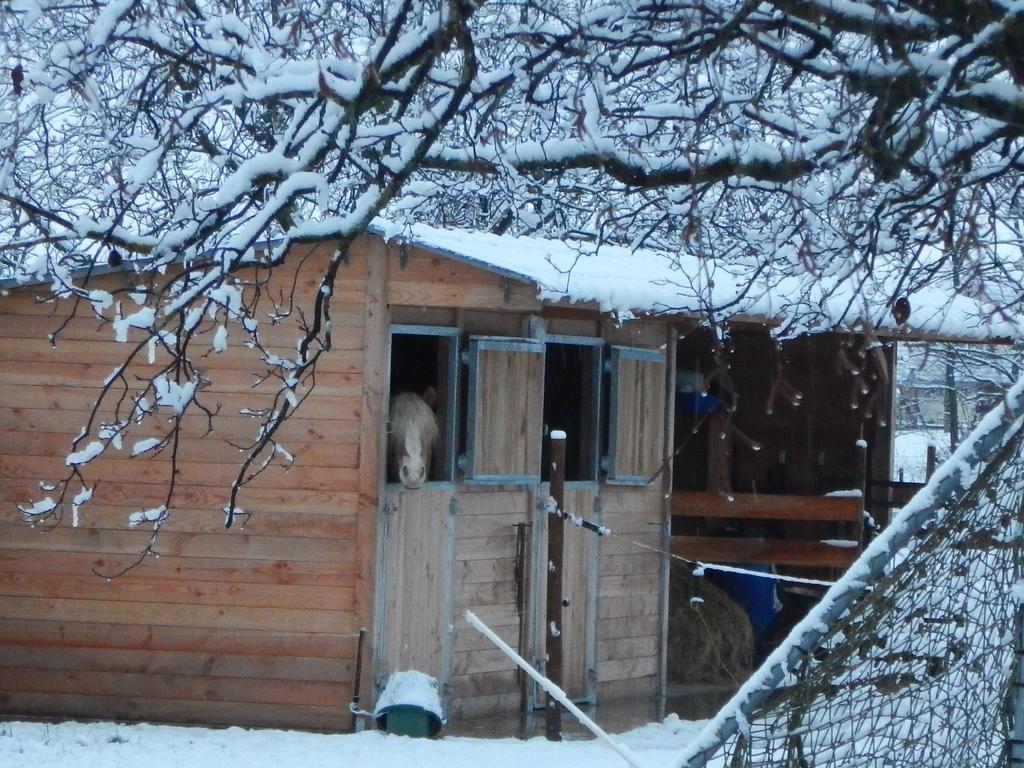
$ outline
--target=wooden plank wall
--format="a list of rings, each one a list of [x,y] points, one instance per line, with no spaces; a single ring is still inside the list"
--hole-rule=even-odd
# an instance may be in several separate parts
[[[591,610],[596,604],[587,599],[591,590],[591,573],[594,555],[599,553],[600,539],[593,532],[578,526],[566,524],[564,528],[563,593],[571,602],[563,611],[561,625],[563,651],[565,655],[562,666],[564,690],[575,699],[590,695],[591,667],[592,660],[588,659],[589,647],[593,632]],[[570,487],[565,489],[565,511],[593,521],[595,492],[588,488]],[[541,626],[541,638],[546,640],[547,634]],[[538,697],[544,695],[538,690]]]
[[[516,524],[528,522],[533,493],[525,490],[497,490],[461,488],[458,495],[458,510],[456,514],[456,550],[454,567],[453,654],[453,672],[452,683],[454,698],[450,717],[460,719],[518,710],[520,703],[520,686],[515,664],[463,619],[465,611],[472,610],[514,649],[520,645],[520,618],[516,600]]]
[[[597,651],[598,701],[651,696],[661,690],[663,671],[660,661],[663,650],[663,631],[667,623],[667,601],[661,572],[667,558],[656,550],[665,547],[661,532],[670,512],[661,478],[647,487],[603,486],[601,490],[601,523],[613,532],[601,540],[598,596]],[[638,321],[604,328],[603,335],[610,344],[661,349],[674,337],[663,323]],[[666,430],[663,424],[652,424],[651,428],[659,437],[658,455],[663,455]],[[672,367],[674,358],[667,354],[667,367]],[[662,407],[658,412],[663,417],[666,410]],[[657,365],[663,374],[666,366]],[[669,396],[663,387],[664,398]]]
[[[417,490],[388,492],[387,530],[383,535],[383,558],[386,565],[385,592],[381,601],[385,631],[378,647],[383,649],[378,660],[383,680],[392,673],[408,669],[420,670],[440,681],[449,679],[447,644],[452,615],[449,595],[452,588],[451,547],[452,525],[450,506],[453,493],[450,489],[437,490],[425,488]]]
[[[598,603],[597,650],[598,701],[637,696],[651,696],[657,689],[658,684],[662,613],[660,582],[661,555],[635,543],[657,548],[661,546],[660,528],[663,517],[663,494],[659,484],[648,488],[604,488],[602,494],[602,524],[613,532],[601,540]]]
[[[237,410],[268,405],[272,388],[249,389],[256,357],[234,333],[228,352],[196,361],[212,384],[201,394],[205,403],[222,408],[207,438],[203,418],[187,418],[175,506],[155,545],[160,554],[112,581],[92,573],[113,574],[139,556],[151,531],[128,527],[128,514],[163,502],[170,462],[160,458],[127,460],[132,441],[87,469],[88,476],[101,478],[92,502],[81,511],[78,527],[72,527],[70,513],[57,528],[30,528],[23,523],[15,505],[40,497],[37,482],[61,478],[69,442],[86,421],[100,383],[129,347],[112,341],[110,329],[85,312],[63,328],[54,351],[45,339],[66,308],[36,303],[27,288],[0,299],[0,712],[7,715],[37,715],[338,729],[347,728],[357,629],[371,624],[369,593],[376,511],[376,458],[359,450],[364,415],[380,394],[366,388],[362,367],[368,295],[365,262],[356,248],[334,296],[334,350],[322,359],[315,393],[281,432],[281,440],[296,457],[295,467],[265,472],[240,499],[253,516],[244,526],[225,531],[221,510],[240,455],[227,441],[244,442],[257,426]],[[270,290],[288,289],[294,277],[301,305],[309,306],[327,250],[276,274]],[[284,357],[295,348],[295,315],[277,326],[262,322],[264,344]],[[150,424],[132,436],[136,440],[160,434]],[[144,362],[131,372],[146,375],[150,369]],[[123,286],[124,276],[114,275],[107,282]]]
[[[570,605],[563,608],[560,623],[563,659],[560,686],[574,702],[592,702],[596,695],[591,682],[597,678],[591,653],[596,619],[591,613],[596,607],[596,600],[592,600],[595,556],[599,556],[600,540],[592,531],[567,523],[563,529],[564,553],[562,568],[562,595],[570,600]],[[548,545],[548,525],[550,519],[546,510],[538,508],[534,512],[533,551],[531,555],[531,609],[540,617],[546,612]],[[595,503],[597,489],[588,485],[569,483],[564,490],[564,509],[569,513],[596,522]],[[546,623],[535,619],[530,629],[532,633],[529,658],[545,658],[549,630]],[[546,694],[538,685],[530,684],[534,701],[541,705],[546,701]],[[543,485],[540,493],[547,494],[549,486]]]

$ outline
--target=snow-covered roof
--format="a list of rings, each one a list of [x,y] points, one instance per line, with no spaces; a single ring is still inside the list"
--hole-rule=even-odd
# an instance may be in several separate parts
[[[717,259],[589,242],[494,234],[478,231],[445,229],[422,224],[398,224],[378,217],[369,230],[389,241],[413,245],[512,279],[535,285],[540,301],[586,303],[624,319],[639,314],[689,315],[703,319],[764,321],[783,328],[785,335],[841,329],[860,331],[870,328],[881,334],[910,339],[965,341],[1024,340],[1024,320],[932,280],[927,287],[905,294],[912,311],[906,323],[897,325],[892,313],[893,287],[901,283],[903,266],[876,259],[871,275],[854,268],[829,274],[811,274],[799,265],[799,259],[780,259],[769,268],[755,263],[729,264]],[[16,277],[0,276],[0,291],[49,279],[44,265]],[[97,263],[87,270],[93,276],[129,269],[139,269],[143,259],[115,267]]]
[[[396,224],[378,218],[370,230],[386,239],[426,249],[507,277],[536,285],[540,300],[595,303],[603,311],[626,317],[638,314],[685,314],[722,319],[759,319],[783,325],[791,332],[873,328],[882,333],[917,338],[972,340],[1022,339],[1024,332],[1014,319],[1001,316],[990,306],[937,285],[907,295],[912,314],[903,326],[896,323],[892,313],[892,275],[876,263],[874,274],[812,275],[800,269],[758,271],[753,264],[730,265],[711,259],[609,245],[439,228],[421,224]]]

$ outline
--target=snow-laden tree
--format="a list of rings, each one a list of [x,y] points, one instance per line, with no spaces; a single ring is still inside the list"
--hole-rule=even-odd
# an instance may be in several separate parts
[[[267,352],[262,363],[281,388],[246,451],[228,501],[229,521],[242,485],[274,455],[276,430],[300,405],[319,358],[332,347],[331,297],[346,248],[376,217],[645,246],[703,259],[709,276],[720,270],[749,279],[751,290],[768,291],[781,280],[797,281],[789,329],[820,324],[812,309],[824,295],[849,295],[849,320],[856,320],[863,292],[884,290],[892,301],[936,284],[988,301],[991,312],[1013,318],[1022,302],[1020,169],[1024,123],[1024,19],[1020,6],[995,0],[932,2],[800,0],[505,0],[358,0],[285,3],[278,0],[156,0],[83,3],[12,0],[0,9],[6,61],[0,96],[0,269],[29,279],[45,275],[56,294],[77,300],[77,312],[105,316],[115,335],[142,328],[150,338],[126,347],[126,363],[105,381],[104,398],[131,389],[112,422],[94,419],[71,448],[70,481],[111,442],[164,405],[180,416],[196,408],[196,358],[211,348],[198,331],[230,323],[259,346],[260,326],[280,306],[239,284],[237,275],[273,271],[298,243],[331,240],[338,245],[312,306],[301,307],[304,332],[289,360]],[[132,301],[89,287],[96,265],[121,264],[168,276],[149,291],[126,287]],[[155,345],[171,354],[147,382],[126,381],[128,365]],[[57,502],[31,508],[43,516],[60,514]],[[712,319],[731,308],[706,305]]]

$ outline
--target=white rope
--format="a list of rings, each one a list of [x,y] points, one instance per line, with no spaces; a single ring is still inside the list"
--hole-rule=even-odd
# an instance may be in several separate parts
[[[688,559],[664,549],[619,536],[621,539],[644,549],[666,555],[676,560],[695,566],[694,575],[700,576],[704,570],[711,570],[752,576],[784,582],[827,587],[831,587],[835,582],[830,581],[790,576],[769,572],[759,571],[721,564],[707,563],[701,561]],[[609,531],[606,535],[616,536],[614,532]]]

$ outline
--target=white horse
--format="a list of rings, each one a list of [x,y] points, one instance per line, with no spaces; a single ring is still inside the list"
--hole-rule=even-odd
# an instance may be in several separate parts
[[[390,426],[388,450],[390,464],[393,475],[406,489],[418,489],[427,481],[434,453],[440,441],[440,433],[437,418],[430,403],[436,402],[436,394],[431,386],[422,396],[409,392],[398,393],[390,402]]]

